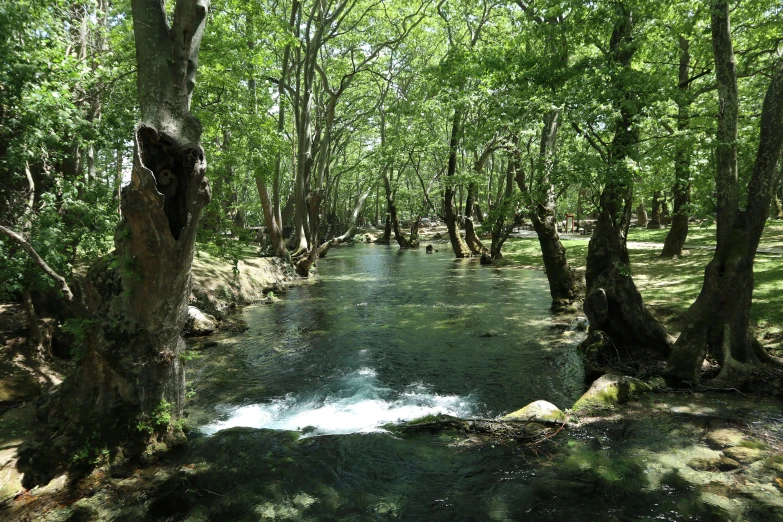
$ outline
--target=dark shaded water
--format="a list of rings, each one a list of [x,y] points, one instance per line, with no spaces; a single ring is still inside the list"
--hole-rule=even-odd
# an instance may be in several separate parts
[[[580,335],[551,321],[547,283],[542,272],[480,267],[475,261],[454,261],[449,253],[399,252],[396,247],[358,246],[335,249],[321,263],[317,282],[292,288],[277,304],[248,308],[243,313],[251,329],[242,335],[222,338],[189,367],[190,385],[195,394],[190,407],[191,421],[199,427],[173,461],[182,468],[159,491],[188,507],[184,520],[564,520],[573,521],[688,520],[781,520],[775,497],[756,499],[750,491],[742,502],[729,498],[733,479],[693,471],[686,462],[714,451],[700,443],[708,423],[728,405],[722,403],[705,409],[684,395],[669,397],[675,406],[650,403],[646,408],[661,408],[667,415],[593,424],[589,428],[568,430],[542,445],[474,443],[461,434],[442,433],[395,436],[378,428],[383,424],[439,412],[465,416],[493,416],[519,408],[532,400],[545,399],[567,409],[583,390],[581,369],[574,347]],[[729,417],[781,426],[779,403],[766,404],[764,417],[752,401],[738,406]]]

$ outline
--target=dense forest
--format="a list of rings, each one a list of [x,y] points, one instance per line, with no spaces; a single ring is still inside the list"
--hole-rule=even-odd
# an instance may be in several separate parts
[[[587,386],[614,374],[621,399],[643,384],[672,394],[714,392],[779,399],[783,394],[783,317],[780,313],[783,243],[783,10],[772,0],[637,1],[506,0],[1,0],[0,11],[0,293],[6,370],[1,412],[29,409],[29,433],[8,465],[19,468],[25,489],[44,484],[65,471],[81,478],[97,467],[150,461],[151,447],[187,445],[190,362],[198,322],[240,337],[256,324],[230,308],[260,301],[275,304],[290,286],[328,284],[332,265],[354,278],[363,268],[343,268],[345,253],[368,242],[411,263],[445,261],[471,270],[458,282],[435,274],[419,284],[420,294],[445,292],[440,306],[522,306],[526,296],[509,282],[486,289],[482,273],[520,274],[535,268],[543,278],[547,324],[576,324],[580,374]],[[258,265],[276,276],[255,299],[216,295],[202,281],[229,279],[240,294]],[[37,379],[38,393],[15,399],[13,359],[60,376]],[[763,442],[777,478],[783,438],[778,432]],[[558,417],[530,440],[548,441],[570,422]],[[478,338],[522,336],[499,320]],[[509,428],[487,418],[479,431],[491,438]],[[457,414],[431,428],[466,430]],[[470,330],[467,315],[447,321],[450,330]],[[360,279],[341,291],[361,293]],[[780,497],[783,478],[768,487]],[[397,300],[395,286],[380,300]],[[385,319],[406,328],[406,318]]]

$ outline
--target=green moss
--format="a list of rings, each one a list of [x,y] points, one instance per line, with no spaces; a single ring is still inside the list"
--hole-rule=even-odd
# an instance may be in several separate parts
[[[740,441],[739,446],[751,449],[761,450],[765,451],[769,449],[769,446],[760,441],[752,440],[746,440]]]
[[[432,422],[439,420],[440,416],[435,414],[430,414],[408,421],[407,424],[411,425],[422,424]]]

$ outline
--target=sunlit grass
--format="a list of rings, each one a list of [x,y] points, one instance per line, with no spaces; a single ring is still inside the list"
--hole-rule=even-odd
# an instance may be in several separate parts
[[[697,297],[702,287],[704,270],[713,255],[712,250],[694,249],[687,255],[674,260],[661,259],[659,249],[629,249],[633,278],[647,305],[664,323],[671,332],[680,331],[683,316]],[[783,333],[783,309],[780,305],[780,299],[783,294],[783,256],[759,254],[755,262],[755,284],[751,320],[760,336],[776,339]],[[543,269],[538,239],[517,239],[511,238],[503,248],[504,258],[498,265],[508,267],[523,267]],[[585,270],[588,241],[564,239],[563,244],[566,248],[569,264],[577,270]],[[773,222],[764,232],[760,247],[783,247],[783,222]],[[662,243],[668,230],[632,230],[628,238],[632,241]],[[689,243],[713,244],[714,226],[706,229],[698,229],[689,234]]]

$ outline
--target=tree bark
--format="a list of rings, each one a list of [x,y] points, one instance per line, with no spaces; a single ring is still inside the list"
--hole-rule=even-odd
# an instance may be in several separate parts
[[[184,401],[184,369],[181,358],[186,346],[180,334],[186,319],[195,239],[200,212],[211,197],[205,176],[206,160],[200,144],[201,125],[190,112],[190,99],[195,83],[198,53],[208,8],[208,0],[177,0],[171,28],[162,3],[157,0],[132,0],[132,8],[136,50],[141,121],[135,131],[135,152],[131,183],[122,190],[123,217],[115,235],[115,251],[92,266],[85,281],[85,304],[89,315],[84,324],[86,337],[81,360],[56,393],[48,396],[38,407],[39,438],[24,449],[18,465],[25,471],[26,486],[47,481],[61,468],[72,463],[71,458],[78,448],[108,449],[112,456],[132,457],[140,454],[154,440],[169,440],[182,432],[165,422],[159,423],[152,413],[165,410],[174,421],[181,415]]]
[[[674,205],[671,226],[660,257],[670,258],[676,255],[681,257],[688,232],[689,209],[691,188],[690,173],[690,161],[691,149],[687,137],[682,135],[689,129],[690,106],[691,100],[688,95],[690,66],[689,41],[683,36],[679,36],[680,45],[679,86],[681,97],[677,100],[678,110],[677,130],[681,133],[675,145],[675,183],[673,188],[674,198]]]
[[[452,247],[456,258],[463,258],[470,257],[471,253],[468,246],[461,236],[459,228],[457,212],[454,205],[455,191],[453,184],[453,179],[456,173],[458,147],[460,132],[461,113],[459,109],[455,109],[452,121],[452,126],[449,144],[449,158],[446,179],[446,186],[444,192],[444,215]]]
[[[737,163],[739,102],[733,46],[731,38],[728,0],[713,0],[711,13],[712,39],[715,58],[719,103],[716,159],[717,217],[717,243],[715,253],[707,267],[701,292],[687,313],[687,323],[676,343],[667,364],[666,374],[675,381],[700,382],[701,364],[708,352],[713,353],[722,366],[718,379],[727,384],[736,385],[747,377],[750,371],[762,363],[773,361],[750,333],[750,311],[753,287],[753,262],[768,214],[772,187],[783,140],[783,64],[778,66],[766,93],[761,113],[759,146],[748,189],[747,207],[741,210]]]
[[[648,217],[646,208],[643,200],[641,200],[637,208],[637,227],[646,227],[648,221]]]
[[[651,214],[650,219],[647,224],[647,229],[658,229],[662,228],[661,219],[661,190],[655,190],[653,194],[652,205],[652,210]]]
[[[551,181],[550,172],[553,165],[557,132],[559,127],[560,111],[554,110],[545,115],[542,131],[538,163],[535,176],[536,185],[536,199],[533,210],[530,215],[532,223],[537,234],[549,283],[553,310],[561,310],[581,297],[583,289],[578,277],[568,264],[565,248],[560,241],[556,223],[556,197],[555,188]]]
[[[636,50],[632,37],[632,13],[622,6],[618,6],[618,15],[610,41],[610,58],[621,72],[613,74],[612,87],[622,98],[615,100],[619,116],[614,123],[614,137],[609,146],[605,185],[600,198],[600,210],[594,231],[588,247],[586,275],[587,293],[584,309],[589,320],[591,332],[601,331],[608,335],[615,347],[626,350],[634,346],[640,346],[656,350],[663,355],[668,355],[670,348],[668,336],[660,323],[647,310],[631,276],[626,240],[633,202],[633,177],[626,164],[626,159],[632,152],[638,141],[638,130],[635,125],[636,103],[623,78],[623,69],[628,70]]]

